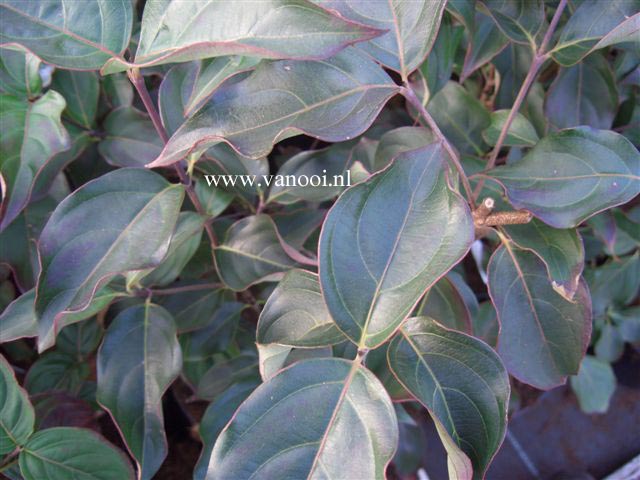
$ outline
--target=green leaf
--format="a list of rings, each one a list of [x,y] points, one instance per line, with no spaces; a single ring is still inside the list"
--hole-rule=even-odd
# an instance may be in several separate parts
[[[580,279],[584,266],[584,249],[581,237],[576,229],[553,229],[537,219],[533,219],[529,224],[517,225],[508,225],[502,226],[507,234],[520,248],[532,251],[544,262],[553,288],[570,302],[578,289]]]
[[[614,74],[604,57],[598,54],[594,54],[572,67],[562,68],[550,88],[545,103],[545,113],[550,123],[558,129],[587,125],[595,128],[610,129],[618,109],[618,94]]]
[[[450,478],[463,479],[482,479],[490,463],[500,446],[506,433],[507,411],[510,389],[507,372],[496,353],[481,341],[467,335],[447,329],[427,317],[416,317],[408,320],[390,344],[388,354],[390,367],[399,380],[428,410],[436,424],[440,437],[447,451]]]
[[[155,0],[145,5],[139,42],[134,64],[119,61],[115,61],[105,69],[109,72],[120,71],[133,66],[142,67],[235,54],[274,59],[320,59],[329,57],[352,43],[367,40],[380,34],[379,30],[345,19],[306,0],[262,0],[258,2],[214,2],[210,0],[195,0],[187,3],[176,0]],[[218,21],[222,18],[226,19],[223,24]]]
[[[534,127],[524,115],[517,113],[512,122],[503,143],[503,146],[530,147],[536,144],[539,139],[538,135]],[[483,138],[490,146],[495,146],[499,137],[501,131],[505,124],[510,112],[509,110],[498,110],[491,113],[491,123],[489,127],[481,133]]]
[[[512,165],[501,166],[489,171],[487,175],[498,180],[505,188],[510,201],[515,207],[527,209],[546,223],[557,228],[572,228],[602,210],[627,202],[640,193],[640,154],[626,138],[612,131],[596,130],[585,126],[561,131],[543,138],[523,159]]]
[[[593,300],[593,310],[596,317],[604,314],[608,306],[612,305],[623,306],[632,303],[640,288],[640,254],[636,253],[634,255],[621,259],[608,262],[603,265],[596,268],[590,284]]]
[[[261,312],[257,327],[256,340],[259,345],[274,344],[292,347],[321,347],[343,342],[345,338],[332,319],[322,297],[319,280],[316,274],[304,270],[294,269],[287,273],[270,296]]]
[[[500,74],[500,83],[495,100],[496,109],[511,109],[532,63],[533,59],[533,54],[530,47],[518,44],[511,43],[493,59],[493,63]]]
[[[132,107],[126,106],[113,110],[104,121],[105,137],[100,143],[98,148],[100,153],[109,164],[120,167],[143,167],[157,157],[162,150],[163,144],[148,115]]]
[[[129,461],[126,456],[102,437],[90,430],[77,428],[63,427],[44,429],[36,433],[32,436],[19,457],[20,470],[25,480],[67,480],[71,478],[93,480],[131,480],[135,478]]]
[[[600,335],[594,347],[594,353],[598,359],[609,363],[613,363],[620,359],[624,352],[624,339],[623,339],[620,331],[613,325],[609,323],[605,323],[600,331]]]
[[[483,4],[498,26],[512,41],[536,46],[535,39],[536,35],[543,25],[545,19],[544,0],[483,0]]]
[[[205,214],[212,218],[216,217],[219,215],[232,203],[234,196],[226,191],[218,187],[208,186],[206,180],[201,178],[195,178],[195,192],[203,208]]]
[[[88,364],[79,361],[77,357],[58,351],[52,351],[40,356],[38,359],[30,368],[25,379],[25,387],[31,395],[41,394],[46,392],[65,391],[75,395],[79,393],[85,380],[90,376],[90,368]]]
[[[155,167],[169,165],[192,153],[201,153],[213,144],[225,141],[245,157],[258,158],[267,155],[277,141],[302,133],[332,142],[347,140],[358,136],[371,124],[386,101],[399,90],[389,77],[374,61],[351,48],[325,61],[289,61],[263,62],[244,80],[223,86],[199,112],[184,123],[171,138],[160,156],[148,166]],[[252,99],[252,108],[246,109],[248,96]],[[260,105],[260,115],[255,115],[256,105]]]
[[[576,395],[582,411],[587,414],[600,413],[606,413],[609,407],[609,404],[616,387],[616,379],[613,370],[609,364],[592,356],[588,355],[583,360],[578,375],[571,377],[570,381],[572,389]]]
[[[97,357],[97,373],[98,381],[97,400],[111,414],[140,470],[139,479],[150,479],[159,469],[167,454],[167,448],[162,411],[162,395],[179,374],[182,362],[180,346],[176,337],[176,328],[170,314],[161,307],[147,303],[128,308],[119,314],[108,328]]]
[[[60,116],[65,107],[65,100],[61,95],[51,90],[33,102],[6,95],[0,95],[0,122],[2,123],[3,133],[0,143],[0,173],[3,179],[3,186],[0,231],[12,222],[26,205],[29,200],[33,186],[40,171],[54,155],[68,148],[70,143],[69,137],[61,122]]]
[[[486,301],[479,304],[478,312],[476,314],[473,319],[473,328],[474,336],[484,341],[491,346],[495,348],[497,342],[500,326],[497,317],[496,311],[491,301]]]
[[[206,218],[197,213],[188,211],[179,214],[175,229],[167,252],[161,263],[154,268],[136,271],[127,275],[128,283],[135,285],[141,285],[147,287],[154,285],[167,286],[178,278],[185,266],[195,253],[200,244]]]
[[[357,363],[339,359],[317,359],[299,362],[259,386],[242,404],[216,441],[210,459],[207,480],[262,478],[311,478],[317,475],[325,477],[384,479],[387,465],[393,456],[398,438],[397,420],[389,397],[375,376]],[[296,428],[292,429],[290,423],[281,421],[284,417],[296,420]]]
[[[554,60],[563,66],[570,66],[575,64],[587,55],[598,43],[604,37],[630,17],[636,14],[640,9],[640,2],[636,0],[611,0],[604,3],[592,1],[585,1],[580,4],[563,28],[557,43],[551,52]]]
[[[503,245],[493,253],[488,267],[489,291],[501,325],[498,342],[498,351],[510,373],[520,380],[541,389],[548,389],[564,383],[568,375],[576,374],[589,342],[591,331],[591,300],[584,282],[580,282],[572,303],[568,301],[554,290],[549,283],[544,263],[533,253],[519,248],[506,239]]]
[[[423,148],[404,153],[397,157],[390,167],[345,191],[327,215],[320,238],[320,279],[325,300],[330,312],[338,326],[354,343],[366,348],[376,347],[389,338],[411,311],[423,293],[465,256],[474,238],[473,222],[467,204],[448,184],[446,155],[441,144],[433,144]]]
[[[203,445],[198,462],[195,467],[193,476],[194,480],[204,480],[208,473],[209,463],[214,444],[224,427],[228,423],[239,406],[260,383],[257,381],[245,381],[233,385],[208,406],[203,416],[199,426],[199,430]]]
[[[40,94],[42,87],[42,80],[39,74],[40,60],[34,55],[16,46],[9,46],[5,48],[0,48],[0,93],[12,95],[19,98],[35,99]]]
[[[278,170],[276,179],[269,191],[268,202],[275,202],[283,204],[290,204],[299,201],[321,202],[335,197],[350,184],[350,174],[349,170],[353,162],[354,145],[350,143],[339,143],[321,150],[308,150],[300,152],[289,159]],[[305,186],[295,184],[295,181],[299,181],[305,176],[309,183]],[[291,175],[296,180],[290,184],[287,177]]]
[[[295,348],[271,343],[273,344],[257,344],[259,356],[259,371],[264,382],[270,379],[283,369],[300,361],[315,358],[329,358],[333,356],[332,347],[304,348]]]
[[[317,232],[322,223],[327,212],[325,209],[312,208],[300,209],[297,208],[292,211],[282,211],[272,215],[278,231],[284,240],[290,245],[295,248],[300,249],[307,243],[312,235]]]
[[[199,329],[208,326],[213,320],[218,313],[218,310],[224,302],[234,300],[231,291],[209,287],[205,289],[180,292],[175,294],[159,297],[159,303],[172,314],[177,327],[180,333]]]
[[[0,344],[3,343],[26,337],[33,337],[37,336],[38,326],[34,308],[35,298],[35,290],[31,289],[17,298],[10,304],[6,307],[0,316]]]
[[[636,13],[635,15],[628,17],[608,33],[597,43],[593,49],[594,50],[622,43],[633,42],[636,46],[639,42],[638,37],[638,33],[640,30],[640,13]]]
[[[295,267],[297,263],[287,254],[273,222],[269,216],[261,214],[241,219],[232,225],[227,232],[223,242],[214,250],[218,272],[221,279],[230,288],[237,291],[244,290],[253,284],[274,279],[276,275]]]
[[[490,17],[478,11],[475,17],[475,28],[471,33],[471,37],[468,44],[461,75],[462,80],[466,79],[475,71],[492,60],[497,55],[509,44],[509,40],[501,31]]]
[[[393,459],[394,464],[398,473],[403,476],[409,476],[421,468],[424,454],[428,447],[425,433],[422,426],[415,421],[402,405],[394,404],[398,419],[399,431],[399,440],[398,449]]]
[[[427,105],[427,109],[449,141],[453,143],[461,153],[482,156],[487,149],[482,138],[482,132],[490,126],[491,118],[486,108],[474,97],[460,85],[454,82],[449,82],[444,88],[433,97]]]
[[[237,74],[254,68],[258,63],[258,59],[254,57],[228,56],[224,56],[191,63],[188,66],[191,70],[187,76],[193,79],[192,83],[184,104],[183,117],[187,118],[200,108],[220,86],[230,77]]]
[[[111,58],[122,56],[129,43],[133,19],[132,3],[128,0],[98,0],[90,2],[74,2],[68,3],[61,0],[47,0],[36,3],[17,0],[3,0],[0,6],[0,43],[16,43],[24,46],[46,62],[62,68],[78,70],[98,70]]]
[[[472,333],[472,323],[471,314],[462,295],[457,288],[451,279],[447,277],[443,277],[427,291],[416,310],[416,316],[427,316],[437,321],[447,328],[468,333]]]
[[[200,377],[196,390],[196,397],[211,401],[215,400],[219,395],[236,383],[248,380],[258,380],[260,377],[258,357],[254,351],[242,353],[230,359],[227,359],[216,362]]]
[[[118,73],[102,78],[102,86],[104,97],[103,97],[108,106],[113,109],[125,106],[129,106],[133,105],[134,95],[133,87],[130,81],[124,73]]]
[[[460,26],[454,26],[447,16],[444,16],[434,45],[432,50],[425,61],[420,67],[420,72],[423,78],[426,83],[429,96],[433,96],[444,87],[451,77],[454,64],[455,56],[463,36],[464,28]]]
[[[89,72],[62,70],[57,70],[53,77],[51,88],[60,93],[66,101],[66,108],[64,113],[69,119],[85,129],[91,129],[95,127],[99,95],[99,80],[98,75],[94,72]]]
[[[143,169],[119,169],[84,185],[60,203],[51,216],[40,237],[39,250],[42,266],[36,292],[36,309],[39,325],[38,347],[41,351],[53,345],[62,318],[68,313],[85,309],[98,289],[116,274],[158,265],[166,254],[184,195],[183,186],[170,184],[158,174]]]
[[[424,147],[436,141],[436,138],[432,132],[422,127],[401,127],[387,131],[381,136],[375,152],[373,169],[379,171],[385,167],[396,157],[401,153],[406,152]]]
[[[435,42],[446,2],[442,0],[386,1],[363,2],[356,0],[314,0],[315,2],[327,8],[338,12],[345,17],[355,21],[372,26],[387,33],[356,46],[384,65],[400,73],[402,79],[406,80],[409,74],[419,67],[427,56]]]
[[[61,330],[57,340],[57,350],[70,355],[74,355],[79,358],[83,358],[90,354],[96,350],[104,334],[104,327],[94,318],[88,320],[67,326]]]
[[[25,444],[33,432],[35,421],[35,414],[26,392],[17,382],[14,371],[4,357],[0,354],[0,457],[9,454],[17,447]]]
[[[208,323],[200,329],[190,331],[181,335],[179,339],[183,355],[183,375],[193,386],[197,386],[205,373],[221,358],[220,353],[228,349],[235,336],[242,312],[246,306],[245,304],[227,300],[207,315]]]

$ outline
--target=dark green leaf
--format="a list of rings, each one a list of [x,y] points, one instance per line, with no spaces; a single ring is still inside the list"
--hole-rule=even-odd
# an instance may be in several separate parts
[[[500,325],[499,324],[496,311],[491,301],[486,301],[479,304],[478,312],[473,319],[473,331],[475,336],[481,339],[494,348],[497,344]]]
[[[640,2],[636,0],[610,0],[604,3],[589,0],[581,3],[563,28],[557,43],[551,53],[555,61],[564,66],[571,66],[578,62],[591,51],[601,39],[630,17],[636,14],[640,9]]]
[[[462,153],[482,156],[486,150],[482,137],[482,132],[490,126],[491,120],[490,114],[481,103],[460,85],[454,82],[450,82],[432,98],[427,106],[427,110],[432,116],[445,135]]]
[[[122,167],[142,167],[153,160],[160,154],[163,144],[148,115],[132,107],[125,106],[113,110],[105,120],[104,125],[106,135],[99,145],[99,151],[106,161],[112,165]]]
[[[147,303],[126,309],[118,315],[108,329],[98,354],[97,365],[98,386],[97,400],[112,415],[131,453],[138,463],[141,479],[151,479],[167,456],[167,448],[162,411],[162,396],[164,392],[180,373],[182,358],[173,320],[168,312],[161,307]]]
[[[148,166],[154,167],[172,164],[188,155],[201,153],[213,144],[225,141],[243,155],[256,159],[268,154],[275,142],[300,133],[305,133],[330,142],[347,140],[360,134],[371,124],[386,101],[399,89],[374,61],[350,48],[324,62],[310,61],[294,62],[288,61],[262,62],[245,80],[223,86],[199,112],[184,123],[172,137],[160,156]],[[251,98],[253,107],[247,109],[246,98]],[[255,115],[256,105],[260,105],[260,115]]]
[[[388,131],[381,136],[375,154],[373,167],[375,171],[379,171],[385,167],[396,157],[401,153],[421,148],[426,146],[436,141],[435,137],[431,131],[421,127],[399,127]]]
[[[548,389],[564,383],[568,375],[576,374],[589,342],[591,330],[591,300],[584,282],[580,282],[572,303],[568,301],[554,290],[549,282],[544,263],[533,253],[520,249],[505,238],[504,244],[493,255],[488,267],[489,281],[489,291],[497,312],[501,327],[499,332],[498,351],[510,373],[520,380],[542,389]]]
[[[40,93],[42,86],[42,81],[39,73],[40,61],[36,56],[17,47],[13,46],[9,46],[5,48],[0,48],[0,93],[5,94],[32,99],[36,98]]]
[[[614,132],[592,129],[587,126],[562,131],[543,138],[523,159],[512,165],[500,166],[488,172],[490,176],[500,181],[505,188],[510,201],[515,207],[528,209],[546,223],[557,228],[571,228],[600,211],[627,202],[640,193],[640,154],[626,138]]]
[[[517,113],[513,121],[510,126],[502,145],[507,146],[529,147],[535,145],[539,139],[537,132],[533,126],[524,115]],[[491,123],[489,127],[481,133],[483,138],[490,146],[495,146],[499,137],[501,131],[505,124],[510,112],[509,110],[497,110],[491,114]]]
[[[80,480],[131,480],[135,478],[129,461],[126,456],[103,438],[90,430],[77,428],[63,427],[57,427],[40,431],[32,436],[19,457],[20,470],[26,480],[68,480],[72,478]]]
[[[507,372],[496,353],[484,343],[470,336],[444,328],[427,317],[416,317],[408,320],[390,344],[388,354],[390,367],[399,380],[429,411],[436,425],[441,439],[447,451],[450,478],[463,479],[482,479],[490,462],[500,446],[506,433],[506,417],[510,390]]]
[[[595,269],[590,285],[593,299],[593,309],[595,317],[603,314],[609,305],[613,305],[624,306],[630,304],[637,295],[640,285],[640,254],[637,253],[632,256],[615,261],[611,261]]]
[[[281,370],[299,361],[315,358],[327,358],[333,356],[332,347],[306,348],[295,348],[271,343],[273,344],[257,344],[259,356],[259,367],[261,378],[265,381],[269,380]]]
[[[61,122],[60,116],[65,107],[65,100],[61,95],[51,90],[33,102],[6,95],[0,95],[0,117],[3,133],[0,143],[0,173],[3,179],[3,191],[0,213],[2,217],[0,224],[0,231],[12,222],[26,205],[30,198],[32,189],[39,172],[50,159],[57,153],[67,149],[70,145],[69,137]]]
[[[578,376],[572,376],[570,380],[572,388],[577,397],[582,411],[587,414],[600,413],[604,413],[608,410],[610,401],[616,387],[616,379],[613,370],[609,364],[589,355],[583,359]]]
[[[275,202],[283,204],[289,204],[299,201],[321,202],[335,197],[350,184],[350,174],[349,170],[353,161],[354,145],[350,143],[340,143],[321,150],[309,150],[300,152],[285,162],[283,166],[278,170],[276,179],[272,184],[269,191],[268,202]],[[308,181],[306,186],[295,184],[305,177]],[[288,176],[293,176],[293,182],[289,182]]]
[[[35,420],[35,415],[34,410],[24,389],[21,388],[16,379],[14,371],[4,357],[0,355],[0,457],[12,452],[17,447],[25,444],[33,432]]]
[[[319,59],[329,57],[350,44],[377,36],[381,31],[345,19],[306,0],[262,0],[258,2],[214,2],[210,0],[196,0],[186,3],[176,0],[158,0],[145,5],[139,42],[134,65],[141,67],[234,54],[246,54],[259,58]],[[112,62],[107,71],[123,71],[128,65],[122,62]],[[223,24],[218,21],[222,18],[226,19]]]
[[[179,332],[183,332],[195,330],[208,326],[213,320],[218,313],[218,309],[224,302],[233,300],[233,296],[230,291],[209,287],[205,289],[180,292],[176,292],[176,294],[159,297],[160,304],[170,312],[173,317]]]
[[[195,182],[195,192],[204,210],[204,213],[210,217],[216,217],[222,213],[232,202],[234,196],[230,193],[218,187],[208,186],[206,180],[198,177]]]
[[[89,364],[80,362],[77,357],[69,354],[57,351],[53,351],[41,356],[31,367],[28,372],[25,381],[25,387],[31,395],[48,392],[61,391],[65,391],[75,395],[79,393],[83,383],[88,377],[90,373]]]
[[[409,414],[402,405],[396,404],[394,405],[398,419],[399,431],[399,440],[398,449],[393,459],[394,464],[397,470],[400,475],[411,475],[421,467],[424,451],[428,449],[426,438],[422,426],[415,421]]]
[[[109,107],[114,109],[120,107],[133,105],[134,96],[133,87],[125,73],[120,73],[103,77],[102,82],[102,86],[105,99],[109,106]]]
[[[294,269],[288,272],[280,282],[269,298],[260,315],[257,328],[256,338],[257,344],[276,344],[292,347],[319,347],[331,345],[345,340],[344,336],[338,329],[327,309],[323,299],[317,275],[305,270]]]
[[[246,352],[227,360],[222,360],[217,362],[201,376],[196,389],[196,396],[203,399],[211,401],[214,400],[221,394],[235,383],[246,381],[258,380],[260,376],[258,358],[254,350],[250,352]]]
[[[53,344],[62,317],[68,313],[85,309],[99,286],[104,284],[116,274],[138,269],[151,267],[160,263],[167,251],[184,194],[183,186],[170,184],[158,174],[143,169],[119,169],[83,186],[59,204],[47,223],[40,237],[39,249],[42,266],[36,293],[36,312],[39,318],[39,349],[44,350]]]
[[[459,331],[468,333],[472,333],[472,325],[471,314],[465,303],[464,299],[454,283],[448,277],[444,277],[428,290],[416,310],[416,316],[428,316],[434,319],[446,327]]]
[[[356,363],[338,359],[318,359],[298,362],[258,387],[240,407],[217,439],[211,455],[206,480],[262,478],[310,478],[316,475],[327,477],[383,479],[387,465],[393,456],[398,438],[398,427],[392,404],[384,389],[374,375]],[[291,423],[281,421],[284,416],[295,422],[296,428],[292,430]]]
[[[424,63],[420,66],[420,73],[426,84],[429,96],[433,96],[444,87],[451,77],[456,53],[464,32],[464,28],[457,26],[453,26],[451,22],[446,15],[443,19],[436,41],[431,52]]]
[[[468,43],[467,49],[462,70],[462,79],[466,79],[475,71],[492,60],[497,55],[509,44],[509,40],[501,31],[490,17],[477,11],[475,19],[475,28],[471,33],[471,37]]]
[[[6,308],[0,315],[0,343],[4,343],[25,337],[33,337],[37,336],[38,326],[34,308],[35,300],[35,290],[31,289],[17,298],[10,304]]]
[[[224,283],[233,290],[243,290],[256,283],[276,278],[274,276],[295,267],[297,263],[287,255],[283,246],[283,242],[279,237],[273,222],[267,215],[262,214],[244,218],[233,224],[228,230],[224,240],[215,250],[215,254],[218,272]]]
[[[510,238],[521,248],[529,250],[538,255],[545,264],[553,288],[570,302],[578,288],[584,265],[584,247],[578,231],[574,229],[553,229],[537,219],[533,219],[530,223],[521,225],[507,225],[503,227]]]
[[[0,43],[16,43],[24,46],[48,63],[67,69],[92,70],[100,69],[109,59],[121,56],[129,43],[133,18],[132,4],[130,0],[98,0],[90,2],[74,2],[68,3],[61,0],[46,0],[42,2],[27,2],[20,0],[3,0],[0,6]]]
[[[86,129],[91,129],[95,127],[97,108],[98,110],[99,86],[99,82],[98,75],[94,72],[83,72],[64,70],[57,70],[54,75],[51,87],[62,95],[66,101],[66,107],[64,114],[72,121]]]
[[[549,90],[545,103],[545,112],[550,124],[559,129],[586,125],[596,128],[606,129],[611,128],[618,106],[618,94],[613,73],[603,56],[595,53],[573,67],[562,68]]]
[[[206,410],[200,423],[199,430],[203,445],[198,462],[195,467],[194,472],[194,480],[204,480],[208,473],[208,468],[212,450],[215,442],[225,426],[231,419],[236,410],[240,405],[259,384],[259,381],[245,381],[233,385],[221,395],[216,401],[212,402]]]
[[[180,212],[167,253],[161,263],[153,269],[138,270],[127,275],[128,283],[134,285],[150,286],[152,285],[167,286],[178,278],[185,266],[195,253],[200,244],[206,218],[196,212]]]
[[[544,0],[483,0],[484,5],[499,27],[512,41],[529,44],[535,46],[535,39],[536,35],[542,26],[545,19]]]
[[[320,240],[320,279],[325,300],[338,327],[354,342],[363,347],[374,347],[384,342],[410,313],[421,295],[465,255],[473,240],[473,224],[467,204],[448,184],[445,152],[440,144],[433,144],[424,148],[401,154],[388,168],[344,192],[326,218]]]
[[[620,331],[615,326],[610,323],[605,323],[602,327],[599,338],[595,344],[594,351],[598,359],[609,363],[613,363],[620,359],[624,351],[624,339],[623,339]]]
[[[95,319],[84,321],[70,325],[62,329],[57,340],[57,350],[70,355],[74,355],[79,358],[85,357],[97,349],[104,333],[104,329],[100,323]]]
[[[319,4],[336,11],[347,18],[387,32],[382,35],[357,46],[382,64],[400,73],[402,78],[406,80],[411,72],[418,68],[424,60],[435,42],[446,2],[442,0],[390,1],[363,2],[356,0],[313,0]]]

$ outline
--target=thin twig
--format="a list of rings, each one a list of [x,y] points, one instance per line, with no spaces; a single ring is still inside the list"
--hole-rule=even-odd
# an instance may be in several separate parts
[[[159,114],[151,98],[147,89],[143,78],[138,69],[132,69],[127,72],[129,78],[139,95],[147,111],[156,130],[165,145],[168,141],[169,137],[163,125]],[[185,171],[184,161],[174,164],[174,168],[190,199],[199,214],[206,216],[206,212],[197,196],[191,180]],[[204,226],[210,241],[212,249],[212,256],[214,256],[213,250],[217,245],[216,237],[212,227],[207,221]]]
[[[491,153],[486,166],[486,170],[489,170],[495,166],[499,153],[506,138],[509,129],[520,109],[541,67],[549,56],[546,52],[547,47],[551,39],[567,3],[567,0],[560,0],[560,2],[539,48],[534,54],[534,58],[507,118],[501,130],[496,143]],[[477,199],[481,192],[484,185],[484,179],[481,178],[476,186],[473,198]]]
[[[410,104],[414,106],[436,136],[438,138],[449,155],[453,164],[458,172],[468,200],[472,208],[475,209],[475,202],[471,187],[465,172],[460,162],[459,156],[448,141],[422,103],[418,98],[409,84],[405,84],[400,91]]]

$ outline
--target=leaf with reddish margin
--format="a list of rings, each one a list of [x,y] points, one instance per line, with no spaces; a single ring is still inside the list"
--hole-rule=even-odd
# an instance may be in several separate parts
[[[373,60],[352,47],[325,61],[262,61],[247,78],[237,82],[227,82],[212,96],[209,102],[175,132],[158,158],[147,166],[151,168],[170,165],[191,154],[200,154],[212,145],[224,141],[242,155],[252,158],[259,158],[268,154],[277,141],[303,133],[331,142],[343,141],[356,137],[369,127],[387,100],[398,92],[399,88]],[[247,107],[247,99],[251,99],[251,108]]]
[[[349,20],[306,0],[215,1],[209,0],[192,0],[188,2],[177,0],[155,0],[145,4],[139,42],[134,64],[115,59],[104,67],[105,72],[112,73],[134,67],[140,68],[156,65],[230,55],[245,55],[259,58],[308,60],[329,58],[350,44],[371,39],[381,34],[380,30]]]
[[[449,186],[447,155],[439,142],[401,154],[384,170],[345,191],[327,215],[320,238],[320,278],[323,294],[329,310],[338,326],[359,348],[375,348],[388,339],[410,313],[424,292],[466,255],[474,238],[473,221],[466,201]]]
[[[553,289],[548,280],[545,264],[534,254],[521,249],[505,238],[502,246],[495,251],[488,265],[489,292],[500,322],[498,342],[498,351],[510,373],[521,381],[542,389],[549,389],[565,383],[567,376],[576,374],[589,342],[592,327],[590,294],[584,281],[580,281],[572,302],[568,301]]]

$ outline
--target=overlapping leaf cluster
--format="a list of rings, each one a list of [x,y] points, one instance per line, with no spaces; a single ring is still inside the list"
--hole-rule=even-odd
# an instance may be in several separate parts
[[[640,208],[634,199],[640,192],[639,1],[403,0],[365,2],[346,0],[177,1],[86,0],[0,1],[0,115],[1,123],[0,314],[0,471],[11,478],[150,479],[159,474],[169,450],[162,405],[169,389],[174,403],[208,402],[198,428],[203,450],[192,472],[195,479],[292,478],[385,478],[391,462],[397,475],[410,474],[421,465],[416,419],[429,414],[447,452],[451,479],[483,479],[506,434],[511,377],[545,390],[570,381],[585,412],[605,411],[616,384],[610,364],[622,356],[626,343],[640,343]],[[349,188],[267,185],[263,176],[345,175],[357,182]],[[107,412],[131,458],[96,433],[95,414]],[[250,175],[256,181],[210,185],[215,175]]]

